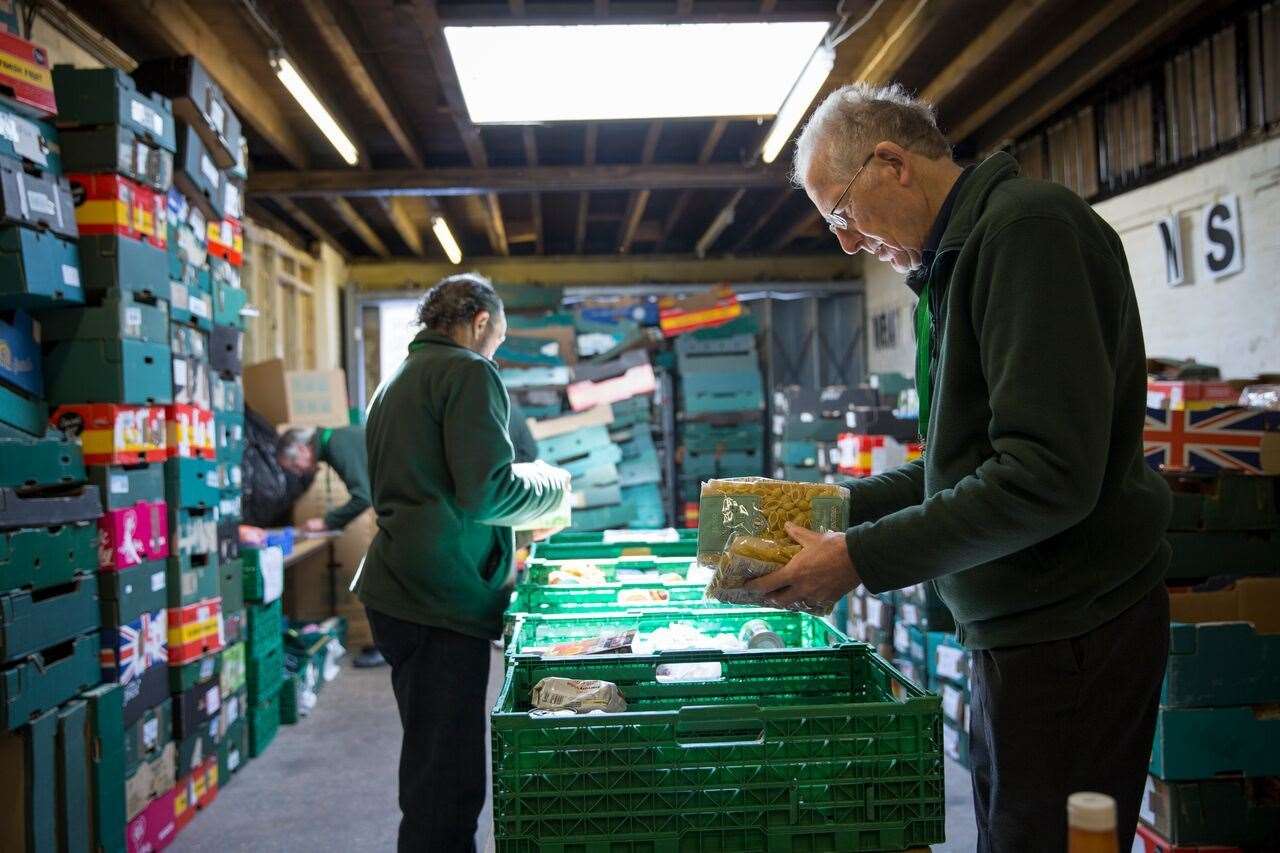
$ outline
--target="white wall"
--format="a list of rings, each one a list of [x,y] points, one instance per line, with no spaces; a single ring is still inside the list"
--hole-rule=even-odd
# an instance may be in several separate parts
[[[1123,241],[1141,311],[1147,354],[1194,358],[1220,367],[1227,378],[1280,371],[1280,139],[1272,139],[1096,205],[1096,210],[1117,230]],[[914,374],[914,339],[910,316],[916,299],[891,267],[864,256],[863,274],[866,283],[868,335],[872,335],[871,321],[880,310],[899,308],[898,346],[891,350],[875,350],[873,337],[869,349],[870,370]],[[1232,193],[1238,195],[1245,268],[1237,274],[1210,281],[1200,269],[1199,256],[1205,251],[1200,210],[1207,204]],[[1182,226],[1184,263],[1189,283],[1177,288],[1166,287],[1163,251],[1154,224],[1157,219],[1177,215]]]
[[[1190,357],[1219,366],[1226,378],[1280,371],[1280,139],[1272,139],[1099,204],[1095,208],[1117,231],[1123,240],[1142,316],[1147,352],[1151,355]],[[1230,194],[1238,195],[1245,269],[1214,281],[1201,272],[1199,259],[1205,250],[1201,208]],[[1163,250],[1154,224],[1157,218],[1179,216],[1183,238],[1184,264],[1190,284],[1174,288],[1166,286]]]

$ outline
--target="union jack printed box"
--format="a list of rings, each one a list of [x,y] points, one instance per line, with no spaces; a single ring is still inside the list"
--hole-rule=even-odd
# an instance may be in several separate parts
[[[1280,474],[1280,411],[1233,406],[1225,406],[1201,410],[1171,410],[1147,408],[1144,432],[1144,454],[1149,465],[1158,470],[1184,470],[1212,473],[1231,471],[1260,475]]]
[[[100,667],[104,682],[126,685],[142,679],[143,674],[153,667],[166,668],[168,661],[168,646],[167,615],[164,608],[153,612],[144,613],[136,619],[124,625],[102,629],[102,641],[100,649]]]

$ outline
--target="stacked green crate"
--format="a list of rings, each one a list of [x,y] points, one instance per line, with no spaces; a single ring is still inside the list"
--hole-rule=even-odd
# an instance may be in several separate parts
[[[1140,809],[1140,820],[1173,847],[1262,848],[1280,836],[1280,807],[1272,793],[1280,783],[1280,727],[1273,710],[1280,701],[1280,578],[1242,577],[1230,583],[1175,589],[1171,595],[1170,655],[1161,695],[1147,788]],[[1273,492],[1255,485],[1275,486],[1273,478],[1239,477],[1260,500],[1227,516],[1238,524],[1243,516],[1274,513]],[[1216,514],[1222,496],[1239,492],[1236,484],[1200,493],[1200,518]],[[1175,521],[1190,507],[1175,500]]]
[[[248,616],[245,638],[245,670],[247,691],[250,756],[256,757],[264,751],[273,739],[280,723],[280,690],[284,677],[283,617],[280,596],[282,586],[283,554],[277,546],[263,549],[245,548],[240,552],[244,563],[244,594]]]

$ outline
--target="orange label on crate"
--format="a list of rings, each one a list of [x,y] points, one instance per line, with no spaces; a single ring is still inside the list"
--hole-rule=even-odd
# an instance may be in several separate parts
[[[169,642],[170,646],[183,646],[213,637],[218,637],[218,620],[214,618],[205,621],[195,622],[179,625],[170,624],[168,631]]]

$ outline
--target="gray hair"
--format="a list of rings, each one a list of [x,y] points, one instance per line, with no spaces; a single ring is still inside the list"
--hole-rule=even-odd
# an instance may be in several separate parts
[[[898,83],[880,87],[860,82],[836,89],[817,107],[797,138],[794,157],[792,179],[797,186],[803,186],[804,179],[817,163],[833,180],[848,180],[875,145],[882,141],[891,141],[912,152],[934,159],[951,154],[951,148],[938,128],[934,106],[912,96]]]
[[[279,460],[297,463],[302,448],[312,443],[315,433],[315,428],[290,428],[280,435],[277,441],[276,452]]]

